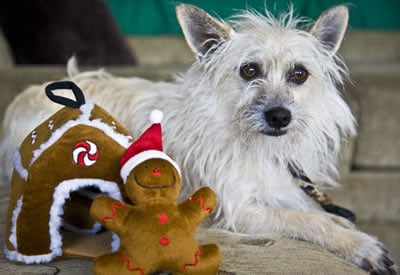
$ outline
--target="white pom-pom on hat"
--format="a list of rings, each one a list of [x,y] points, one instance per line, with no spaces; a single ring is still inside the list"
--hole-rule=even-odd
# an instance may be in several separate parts
[[[152,111],[150,115],[150,119],[151,123],[161,123],[161,122],[163,118],[163,112],[157,109],[156,109]]]
[[[180,175],[181,173],[178,164],[167,155],[163,152],[161,122],[163,118],[163,112],[159,110],[153,110],[149,117],[152,123],[146,131],[134,142],[129,146],[123,156],[121,157],[120,162],[121,167],[120,174],[122,179],[124,183],[126,183],[127,177],[136,166],[145,161],[149,159],[156,158],[160,158],[168,161],[173,165]]]

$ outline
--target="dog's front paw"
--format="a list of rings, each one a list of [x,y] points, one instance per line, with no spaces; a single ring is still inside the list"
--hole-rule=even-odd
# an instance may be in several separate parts
[[[372,274],[400,274],[399,266],[398,266],[390,259],[387,248],[374,237],[367,234],[356,229],[354,224],[346,219],[335,215],[328,214],[327,217],[338,226],[342,228],[346,232],[342,237],[341,241],[345,241],[342,245],[355,248],[350,254],[350,261]],[[349,241],[346,243],[346,239]]]
[[[356,249],[354,254],[351,256],[352,260],[351,261],[363,269],[373,274],[398,274],[400,268],[390,259],[387,248],[375,238],[364,233],[357,231],[353,233],[358,235],[356,238],[359,245]]]

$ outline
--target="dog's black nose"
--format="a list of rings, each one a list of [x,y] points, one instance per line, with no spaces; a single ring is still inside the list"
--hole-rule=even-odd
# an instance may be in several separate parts
[[[290,111],[282,107],[275,107],[265,112],[265,118],[269,126],[276,129],[283,128],[289,125],[289,124],[291,120],[291,115]]]

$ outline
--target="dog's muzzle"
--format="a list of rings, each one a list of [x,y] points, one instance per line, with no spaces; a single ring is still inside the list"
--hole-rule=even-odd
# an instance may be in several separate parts
[[[264,115],[266,121],[269,127],[262,132],[264,133],[271,136],[278,136],[286,134],[287,130],[284,128],[286,127],[290,124],[292,117],[291,113],[288,109],[281,107],[273,107],[265,112]]]

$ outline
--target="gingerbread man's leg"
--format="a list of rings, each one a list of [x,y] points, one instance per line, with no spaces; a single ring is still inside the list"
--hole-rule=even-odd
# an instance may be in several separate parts
[[[93,271],[95,275],[107,275],[111,274],[126,275],[124,274],[131,275],[145,275],[145,269],[134,265],[133,260],[125,256],[119,251],[112,253],[103,255],[98,257],[94,259],[93,264]]]
[[[116,268],[117,264],[119,267],[118,260],[118,253],[116,252],[114,253],[106,254],[98,257],[93,260],[93,270],[94,274],[98,275],[107,274],[113,274],[113,271],[116,272]],[[116,273],[120,275],[120,272]]]
[[[217,274],[221,263],[221,255],[220,250],[218,246],[214,244],[209,244],[205,245],[199,247],[199,251],[202,253],[197,253],[195,254],[192,262],[187,264],[182,268],[183,274],[198,275],[208,274],[207,275]]]

